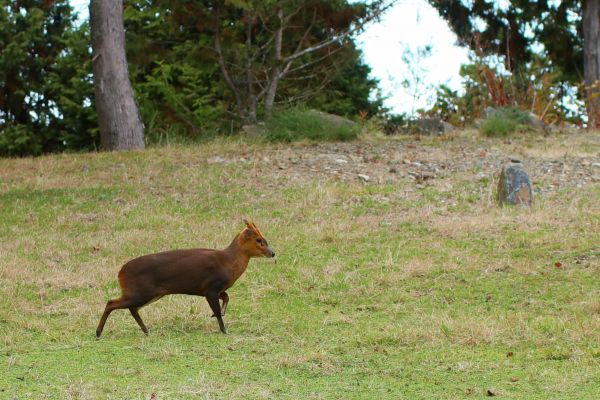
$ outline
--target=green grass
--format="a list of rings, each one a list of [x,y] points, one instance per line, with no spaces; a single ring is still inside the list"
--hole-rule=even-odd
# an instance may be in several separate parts
[[[600,391],[600,289],[599,284],[600,186],[596,184],[537,197],[533,209],[495,207],[488,183],[475,183],[459,175],[416,191],[410,180],[379,184],[316,178],[306,173],[298,181],[263,160],[289,148],[224,141],[197,147],[156,148],[142,152],[69,155],[0,161],[0,399],[150,399],[263,399],[355,399],[486,398],[488,389],[502,398],[537,399],[595,399]],[[151,332],[146,338],[126,311],[117,311],[109,318],[101,341],[93,335],[106,301],[119,295],[116,274],[121,264],[138,255],[173,248],[224,247],[241,228],[241,217],[254,218],[278,256],[275,260],[256,259],[229,293],[232,299],[225,320],[229,335],[221,335],[203,297],[169,296],[140,311]],[[216,154],[227,158],[252,157],[253,162],[207,163]]]
[[[348,120],[316,111],[293,108],[292,109],[282,110],[274,114],[272,118],[266,123],[265,130],[265,139],[272,142],[289,142],[303,140],[328,141],[349,141],[357,138],[361,131],[361,126]]]
[[[531,131],[534,129],[531,125],[531,116],[526,112],[514,107],[504,107],[496,110],[482,121],[480,129],[484,135],[492,137],[500,137],[509,135],[518,131]]]

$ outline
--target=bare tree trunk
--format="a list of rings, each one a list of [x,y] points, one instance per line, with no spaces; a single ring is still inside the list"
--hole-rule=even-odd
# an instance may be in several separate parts
[[[283,28],[284,28],[283,11],[280,5],[277,11],[279,26],[275,34],[274,46],[275,54],[275,65],[273,68],[265,99],[265,110],[266,118],[270,119],[271,117],[279,79],[281,78],[282,50]]]
[[[600,27],[600,0],[584,0],[583,7],[584,58],[584,72],[585,84],[586,104],[588,112],[588,128],[593,129],[600,128]]]
[[[91,0],[89,8],[93,55],[93,69],[96,105],[99,123],[101,142],[101,147],[105,150],[128,150],[144,148],[144,128],[140,118],[129,78],[127,62],[125,52],[125,38],[123,18],[123,0]]]
[[[247,123],[252,124],[256,124],[257,120],[257,112],[258,98],[254,90],[254,73],[252,69],[253,58],[252,39],[252,28],[254,17],[250,11],[245,11],[246,29],[246,64],[247,96],[247,114],[245,117]]]

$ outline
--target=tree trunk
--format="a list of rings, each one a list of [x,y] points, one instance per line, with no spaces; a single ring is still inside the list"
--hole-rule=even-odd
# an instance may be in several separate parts
[[[257,114],[258,98],[255,92],[254,86],[255,84],[254,73],[252,68],[253,60],[252,35],[253,35],[252,28],[254,20],[254,15],[247,9],[244,16],[246,23],[246,64],[245,68],[246,72],[247,96],[247,110],[244,123],[253,125],[257,123]]]
[[[271,119],[273,112],[273,108],[276,95],[277,88],[280,77],[280,72],[281,68],[279,66],[275,66],[272,72],[272,76],[268,88],[265,100],[265,113],[266,119]]]
[[[275,65],[273,68],[270,82],[267,91],[265,102],[265,110],[266,118],[269,119],[272,117],[273,106],[275,100],[278,83],[281,76],[282,50],[283,32],[284,24],[282,7],[279,6],[277,12],[279,26],[275,34],[274,48],[275,52]]]
[[[584,0],[583,7],[584,58],[584,70],[585,86],[586,104],[588,112],[588,128],[592,129],[596,129],[600,128],[600,31],[600,0]]]
[[[144,128],[140,118],[129,79],[127,62],[125,52],[125,36],[123,18],[123,0],[91,0],[89,8],[93,55],[93,69],[96,105],[101,139],[101,147],[105,150],[128,150],[144,148]]]

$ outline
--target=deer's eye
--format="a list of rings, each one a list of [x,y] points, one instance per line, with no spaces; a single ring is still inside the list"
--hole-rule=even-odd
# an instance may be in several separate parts
[[[260,239],[256,239],[256,241],[258,244],[262,244],[262,240]]]

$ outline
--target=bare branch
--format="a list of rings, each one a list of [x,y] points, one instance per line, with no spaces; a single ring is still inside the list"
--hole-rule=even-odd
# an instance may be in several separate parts
[[[328,58],[332,55],[338,52],[343,49],[343,47],[339,47],[329,51],[328,54],[325,55],[319,58],[308,62],[293,68],[288,71],[285,72],[289,73],[293,73],[309,66],[320,62]]]
[[[321,49],[329,46],[337,42],[342,42],[347,37],[363,29],[365,25],[377,19],[394,4],[394,1],[390,1],[389,3],[379,9],[371,15],[367,16],[366,18],[344,32],[334,36],[315,45],[304,49],[300,51],[296,51],[292,54],[283,60],[287,67],[284,70],[288,68],[287,64],[304,55]]]

